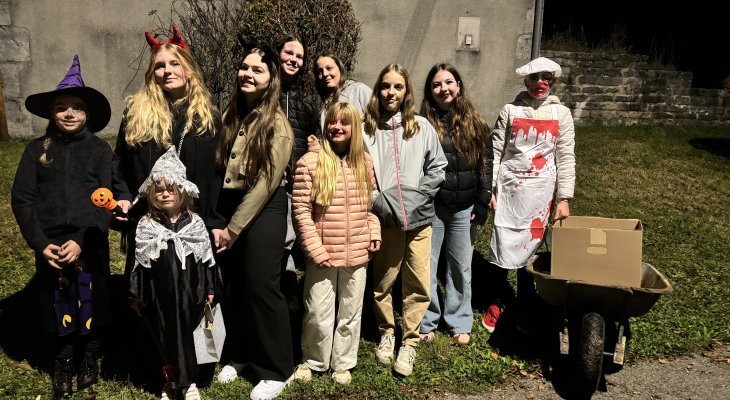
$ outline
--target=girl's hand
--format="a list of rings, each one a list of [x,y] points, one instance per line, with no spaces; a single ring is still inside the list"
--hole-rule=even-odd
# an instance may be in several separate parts
[[[380,250],[381,241],[379,240],[371,240],[368,250],[371,253],[376,252]]]
[[[497,205],[496,197],[493,193],[489,204],[489,208],[494,211],[496,209]]]
[[[306,149],[310,152],[317,152],[320,150],[320,146],[318,138],[314,135],[310,135],[307,137],[308,149]]]
[[[570,215],[569,202],[568,200],[561,200],[557,205],[554,214],[554,219],[557,220],[561,220],[566,218]]]
[[[227,247],[223,245],[225,241],[226,245],[230,241],[230,237],[224,237],[226,230],[216,229],[212,229],[211,231],[213,235],[214,239],[214,244],[217,254],[227,249]]]
[[[56,254],[61,251],[61,247],[54,244],[50,244],[44,248],[42,252],[42,256],[44,257],[51,267],[61,270],[63,268],[56,263],[59,261],[59,256]]]
[[[328,269],[333,268],[332,264],[328,261],[330,260],[325,260],[319,264],[319,268],[326,269]]]
[[[214,238],[215,243],[214,243],[217,248],[216,253],[220,253],[231,248],[239,236],[231,231],[227,228],[222,230],[218,229],[213,229],[212,231]]]
[[[226,231],[229,238],[228,247],[229,249],[232,248],[237,239],[238,239],[239,235],[231,231],[227,228],[226,227]]]
[[[214,294],[210,294],[207,296],[208,302],[208,303],[212,305],[214,300]]]
[[[59,257],[58,263],[69,264],[75,262],[79,257],[81,253],[81,248],[74,240],[70,240],[61,245],[61,250],[58,254],[60,258]]]
[[[116,203],[122,208],[122,209],[125,214],[128,215],[128,212],[131,207],[131,202],[127,200],[121,200]],[[120,216],[116,214],[115,213],[115,218],[118,220],[122,221],[126,221],[129,219],[126,217]]]

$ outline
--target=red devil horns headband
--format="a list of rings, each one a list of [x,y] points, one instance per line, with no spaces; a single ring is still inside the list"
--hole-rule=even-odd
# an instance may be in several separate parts
[[[176,45],[180,47],[186,51],[190,51],[188,46],[183,39],[180,29],[174,24],[172,24],[173,35],[169,36],[166,41],[160,41],[154,38],[154,37],[149,31],[145,30],[145,36],[148,44],[149,44],[151,51],[153,51],[163,44],[172,44]]]

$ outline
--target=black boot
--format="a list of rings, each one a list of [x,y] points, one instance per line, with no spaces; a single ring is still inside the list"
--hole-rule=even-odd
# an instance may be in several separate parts
[[[53,399],[65,399],[71,396],[72,392],[73,368],[73,359],[67,358],[69,359],[56,359],[54,367],[53,388]]]
[[[85,353],[77,374],[77,383],[78,391],[88,388],[98,381],[99,367],[98,361],[95,355],[91,353]]]

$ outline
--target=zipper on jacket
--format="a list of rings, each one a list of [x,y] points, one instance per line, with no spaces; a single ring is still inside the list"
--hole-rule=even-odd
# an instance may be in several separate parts
[[[348,173],[345,169],[346,167],[346,163],[343,158],[340,160],[341,166],[341,171],[343,178],[345,193],[345,229],[346,227],[345,239],[346,261],[345,266],[348,267],[350,266],[350,221],[349,190],[349,186],[347,177]]]
[[[70,181],[69,177],[70,161],[70,150],[71,142],[65,144],[64,148],[65,152],[65,160],[64,177],[65,199],[65,207],[66,221],[67,225],[71,225],[69,212],[70,208]]]
[[[402,214],[403,220],[403,230],[407,231],[408,224],[401,189],[400,178],[399,157],[397,147],[397,139],[395,118],[391,117],[391,122],[393,133],[393,146],[396,174],[397,189],[398,193],[400,210]]]

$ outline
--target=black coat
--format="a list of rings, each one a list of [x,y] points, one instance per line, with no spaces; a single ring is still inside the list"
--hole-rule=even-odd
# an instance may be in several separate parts
[[[287,116],[294,133],[295,142],[293,159],[294,163],[307,152],[307,136],[312,135],[321,136],[319,124],[319,104],[316,104],[316,98],[311,101],[305,97],[301,87],[295,84],[288,88],[282,88],[280,99],[280,104],[282,109]]]
[[[184,270],[176,254],[174,240],[168,240],[166,250],[162,250],[156,260],[152,260],[150,269],[139,264],[130,276],[130,295],[138,302],[151,335],[155,336],[154,340],[162,345],[164,359],[176,367],[175,373],[179,386],[186,387],[196,382],[197,368],[193,332],[203,317],[205,303],[210,292],[216,295],[214,301],[219,302],[222,294],[220,279],[216,265],[196,261],[193,254],[187,255]],[[192,222],[192,217],[187,214],[175,223],[163,220],[161,224],[171,231],[178,232],[185,226]]]
[[[206,132],[201,135],[195,134],[195,126],[183,139],[179,158],[185,166],[187,179],[196,184],[199,190],[199,196],[195,202],[195,211],[203,220],[209,229],[226,227],[225,220],[216,210],[219,194],[222,187],[222,172],[216,166],[216,151],[220,137],[221,117],[216,113],[215,118],[216,132]],[[132,201],[137,195],[139,187],[149,175],[155,163],[168,149],[159,146],[153,139],[131,148],[126,142],[126,117],[121,122],[113,157],[114,186],[113,193],[120,199]],[[126,273],[130,273],[134,263],[134,236],[139,219],[148,212],[146,197],[142,196],[130,211],[128,223],[118,227],[126,240]],[[175,108],[173,114],[171,142],[177,148],[180,144],[180,139],[186,123],[187,103]]]
[[[444,133],[441,144],[448,162],[445,172],[445,178],[435,199],[436,207],[445,208],[450,212],[455,212],[463,210],[473,205],[475,217],[473,223],[482,224],[486,222],[488,207],[491,197],[492,178],[491,169],[493,158],[493,151],[488,136],[489,132],[485,132],[484,145],[488,147],[486,154],[478,163],[477,168],[468,165],[467,159],[455,148],[450,132],[450,113],[442,117],[441,122],[444,129]]]
[[[110,321],[109,294],[106,282],[110,276],[109,262],[108,230],[111,219],[110,214],[91,203],[90,195],[99,187],[112,187],[112,153],[109,144],[85,129],[73,134],[62,133],[52,126],[47,134],[51,139],[46,154],[51,163],[45,167],[39,161],[46,136],[33,140],[27,145],[19,163],[11,191],[11,206],[21,232],[29,246],[36,254],[36,272],[31,285],[38,289],[38,301],[41,308],[41,317],[45,330],[52,332],[56,329],[55,315],[53,308],[53,294],[58,285],[57,270],[52,268],[40,253],[50,244],[61,245],[69,240],[74,240],[82,249],[80,258],[84,263],[84,270],[91,272],[93,281],[92,302],[94,309],[93,325],[98,325]]]
[[[215,212],[219,192],[222,187],[222,175],[216,165],[216,151],[220,135],[213,132],[206,132],[201,135],[195,134],[195,126],[182,140],[182,147],[179,151],[181,161],[185,165],[187,179],[196,184],[200,192],[199,197],[195,202],[195,210],[209,228],[225,228],[225,220]],[[159,146],[153,139],[135,147],[129,147],[126,142],[126,117],[121,123],[114,152],[113,164],[114,168],[114,192],[120,199],[132,201],[137,195],[139,187],[149,175],[154,164],[168,149]],[[176,108],[173,114],[171,142],[177,148],[180,144],[180,139],[185,127],[187,105],[185,104]],[[123,230],[134,235],[137,220],[147,213],[146,199],[142,196],[130,213],[130,225]],[[220,115],[215,115],[216,131],[221,132]]]

